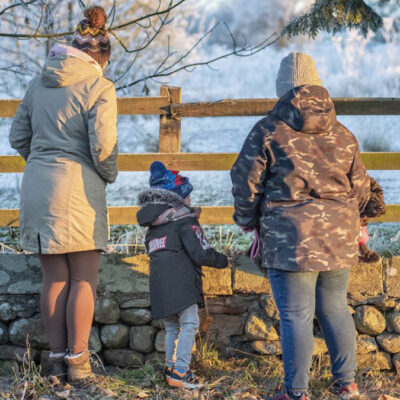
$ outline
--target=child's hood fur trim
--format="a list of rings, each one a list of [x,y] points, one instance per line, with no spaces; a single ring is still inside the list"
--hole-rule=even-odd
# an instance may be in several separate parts
[[[173,207],[178,207],[184,205],[184,199],[175,193],[169,190],[156,188],[151,188],[141,192],[138,196],[138,202],[141,207],[145,206],[149,204],[167,204]]]

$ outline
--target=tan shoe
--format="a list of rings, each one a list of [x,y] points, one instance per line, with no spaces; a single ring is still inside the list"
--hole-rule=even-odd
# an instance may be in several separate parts
[[[89,383],[94,376],[91,369],[90,359],[88,350],[83,352],[78,356],[72,356],[67,355],[65,358],[65,362],[68,367],[67,374],[68,372],[68,379],[69,383],[76,384],[82,384]]]

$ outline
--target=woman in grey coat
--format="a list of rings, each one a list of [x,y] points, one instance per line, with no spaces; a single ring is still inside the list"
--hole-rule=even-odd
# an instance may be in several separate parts
[[[26,94],[16,113],[10,132],[10,143],[27,162],[21,188],[20,222],[21,236],[21,247],[25,250],[38,254],[43,273],[43,288],[41,300],[42,317],[50,343],[53,374],[60,376],[67,374],[64,358],[68,367],[68,377],[71,382],[91,376],[88,348],[88,340],[93,316],[98,272],[101,252],[107,250],[107,215],[105,189],[107,184],[115,181],[117,174],[117,110],[114,84],[102,76],[111,51],[109,39],[105,26],[107,18],[103,8],[94,6],[85,11],[86,18],[79,23],[71,46],[58,45],[52,48],[41,75],[31,80]]]

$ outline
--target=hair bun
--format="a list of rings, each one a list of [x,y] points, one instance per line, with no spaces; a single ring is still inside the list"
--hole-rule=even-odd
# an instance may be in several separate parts
[[[105,27],[107,20],[107,16],[105,10],[100,6],[91,6],[85,10],[84,14],[88,21],[89,26],[93,28],[97,28],[100,29]]]

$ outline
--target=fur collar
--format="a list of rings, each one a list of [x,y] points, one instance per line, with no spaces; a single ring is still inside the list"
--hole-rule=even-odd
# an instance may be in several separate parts
[[[138,197],[138,202],[141,207],[145,206],[149,204],[167,204],[173,207],[179,207],[184,205],[184,200],[180,196],[173,192],[169,190],[156,188],[150,188],[140,193]]]

